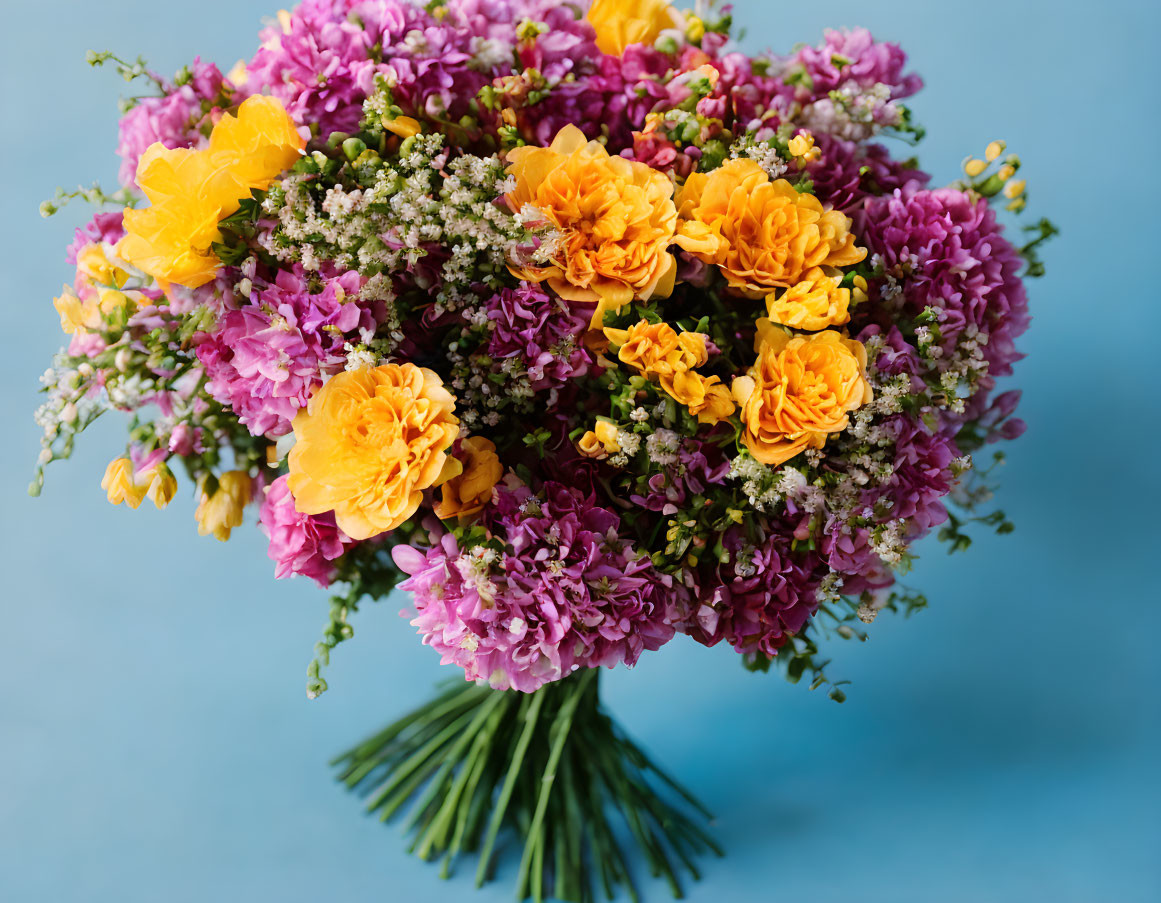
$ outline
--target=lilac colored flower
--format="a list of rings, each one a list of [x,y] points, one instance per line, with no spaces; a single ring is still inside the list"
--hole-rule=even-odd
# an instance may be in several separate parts
[[[259,518],[262,529],[270,539],[268,555],[276,563],[275,576],[280,579],[296,575],[303,575],[315,580],[320,586],[327,587],[333,579],[335,568],[334,563],[354,541],[336,526],[333,512],[317,515],[303,514],[297,511],[294,500],[287,486],[287,476],[280,476],[268,487],[261,505]]]
[[[573,487],[548,482],[536,497],[521,484],[498,487],[486,521],[493,535],[505,543],[502,553],[485,546],[462,550],[448,533],[426,551],[399,545],[393,552],[397,565],[411,576],[399,587],[414,594],[417,615],[412,621],[427,644],[441,653],[443,662],[462,666],[468,680],[487,680],[494,688],[530,692],[582,667],[634,665],[642,652],[657,649],[672,638],[684,589],[669,576],[660,572],[620,534],[620,518]]]
[[[376,323],[367,305],[355,300],[363,279],[353,271],[326,280],[319,291],[311,292],[308,275],[297,265],[294,270],[280,270],[274,283],[254,293],[246,304],[223,314],[213,333],[204,336],[196,351],[207,375],[207,390],[215,399],[230,407],[252,434],[276,436],[289,433],[294,415],[304,406],[325,376],[342,370],[345,360],[343,348],[347,336],[358,331],[372,329]]]
[[[549,296],[536,285],[522,282],[519,287],[512,289],[505,288],[488,300],[486,308],[489,319],[495,326],[488,345],[488,355],[497,360],[516,359],[528,376],[530,385],[536,392],[557,387],[586,373],[594,360],[593,356],[580,340],[591,318],[574,313],[567,302]]]
[[[861,144],[821,132],[813,137],[822,155],[807,166],[806,173],[813,182],[812,193],[822,201],[838,209],[848,210],[858,205],[871,195],[887,194],[910,183],[925,185],[930,179],[929,175],[891,158],[886,148],[878,144]]]
[[[136,187],[135,175],[139,159],[148,147],[159,142],[170,149],[201,146],[207,138],[198,128],[199,124],[230,89],[217,67],[195,58],[191,67],[192,79],[181,87],[174,87],[162,96],[141,98],[120,120],[117,152],[122,161],[119,173],[120,182],[127,187]]]
[[[714,580],[703,584],[700,596],[681,629],[699,642],[711,646],[722,640],[729,642],[738,652],[774,655],[790,634],[799,633],[818,606],[818,587],[827,570],[825,563],[814,553],[801,554],[790,551],[792,537],[782,532],[771,533],[758,543],[751,542],[740,528],[732,528],[723,536],[722,545],[728,557],[714,571]]]
[[[647,481],[648,493],[634,494],[629,498],[634,504],[667,515],[675,514],[690,497],[702,494],[711,485],[722,485],[730,469],[730,463],[723,458],[719,449],[704,444],[694,438],[683,438],[670,430],[658,429],[646,439],[646,452],[655,463],[661,465],[662,472],[653,474]],[[710,463],[707,452],[714,462]]]
[[[907,415],[896,415],[886,419],[879,427],[890,438],[895,454],[892,474],[886,483],[864,494],[864,502],[871,510],[880,499],[889,500],[891,504],[884,519],[907,519],[914,539],[947,520],[947,512],[943,502],[955,479],[951,471],[951,463],[960,454],[952,438],[929,430],[922,422]]]
[[[903,74],[907,59],[906,55],[896,43],[877,42],[865,27],[847,30],[826,30],[821,45],[803,47],[789,59],[789,65],[800,64],[812,82],[810,93],[813,98],[825,98],[829,92],[849,83],[866,88],[882,83],[891,88],[891,100],[898,100],[915,94],[924,84],[917,74]]]
[[[899,278],[904,306],[917,315],[929,306],[939,310],[939,330],[945,350],[953,351],[961,335],[986,337],[982,352],[989,365],[986,386],[996,377],[1012,373],[1012,364],[1023,356],[1015,350],[1015,339],[1026,330],[1030,320],[1025,289],[1019,276],[1024,262],[1017,249],[1003,236],[1003,230],[987,201],[950,188],[926,190],[910,184],[888,196],[869,200],[857,226],[872,254],[879,254],[887,273]]]

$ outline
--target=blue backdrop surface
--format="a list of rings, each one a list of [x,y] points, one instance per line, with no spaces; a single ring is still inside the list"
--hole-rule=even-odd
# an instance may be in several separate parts
[[[923,902],[1161,900],[1160,666],[1161,602],[1156,588],[1159,418],[1157,395],[1159,135],[1157,110],[1159,6],[1148,0],[1107,0],[1095,13],[1071,4],[984,0],[965,6],[899,1],[798,4],[737,0],[747,49],[816,41],[823,27],[865,24],[880,38],[901,41],[928,85],[913,104],[929,135],[919,151],[927,169],[946,182],[964,156],[1000,136],[1024,158],[1035,211],[1054,216],[1066,234],[1046,251],[1049,276],[1031,286],[1035,318],[1018,371],[1029,433],[1011,448],[1001,501],[1019,528],[1012,537],[981,537],[968,555],[951,557],[930,544],[910,581],[928,592],[933,608],[909,620],[880,619],[868,644],[838,648],[835,669],[855,681],[844,707],[781,680],[744,673],[733,654],[680,641],[605,680],[607,702],[635,734],[713,805],[727,858],[709,863],[688,899]],[[275,11],[260,0],[207,0],[194,4],[5,1],[0,46],[0,122],[4,125],[0,292],[9,326],[0,356],[5,441],[0,444],[0,629],[6,685],[0,695],[0,898],[6,901],[407,900],[509,900],[504,880],[471,897],[468,869],[448,884],[404,852],[396,829],[360,816],[359,803],[333,785],[324,763],[333,752],[423,698],[442,673],[433,654],[415,640],[394,599],[359,613],[356,639],[336,653],[328,694],[312,704],[303,697],[304,668],[325,617],[325,594],[302,580],[276,584],[258,531],[240,530],[227,546],[195,536],[188,493],[164,512],[109,507],[98,486],[105,462],[123,447],[122,425],[111,418],[92,429],[72,463],[54,467],[41,500],[24,493],[37,451],[36,379],[61,341],[50,299],[69,275],[62,253],[81,210],[41,222],[35,210],[57,183],[114,182],[118,77],[85,66],[86,48],[143,54],[168,73],[199,54],[226,67],[253,51],[260,18]]]

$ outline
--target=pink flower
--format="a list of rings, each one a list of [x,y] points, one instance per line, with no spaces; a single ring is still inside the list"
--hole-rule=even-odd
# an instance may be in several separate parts
[[[281,476],[268,487],[259,514],[261,527],[270,540],[268,555],[276,563],[275,576],[280,579],[296,575],[306,575],[325,588],[333,579],[335,568],[333,563],[354,541],[336,526],[333,513],[318,515],[301,514],[296,510],[294,500],[286,485],[286,476]]]

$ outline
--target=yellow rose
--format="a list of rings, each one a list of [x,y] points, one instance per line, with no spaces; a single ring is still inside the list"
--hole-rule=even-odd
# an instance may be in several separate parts
[[[678,333],[667,324],[642,320],[626,329],[604,328],[604,334],[613,345],[619,345],[617,358],[650,378],[656,379],[663,390],[677,401],[687,407],[702,423],[715,423],[733,414],[734,407],[729,391],[716,376],[705,377],[694,372],[694,368],[704,365],[708,359],[705,336],[699,333],[686,332]]]
[[[734,397],[741,409],[744,444],[758,461],[776,467],[809,447],[822,448],[829,434],[844,430],[848,424],[848,413],[871,401],[872,391],[865,375],[867,357],[863,345],[833,330],[809,336],[793,336],[763,319],[760,324],[758,359],[748,375],[735,379],[732,386]]]
[[[160,142],[150,146],[138,162],[136,180],[152,204],[146,209],[124,211],[126,235],[117,246],[118,256],[156,279],[164,290],[170,282],[196,288],[212,279],[220,263],[210,246],[219,239],[218,222],[237,211],[241,202],[255,189],[264,189],[297,160],[305,143],[279,101],[273,98],[255,94],[240,105],[237,116],[224,115],[214,127],[208,147],[201,149],[166,149]]]
[[[337,374],[317,391],[293,422],[296,443],[290,453],[288,485],[299,513],[318,514],[333,510],[339,528],[354,539],[365,539],[399,526],[413,515],[422,500],[422,491],[452,476],[445,468],[458,464],[445,453],[458,436],[458,421],[454,414],[454,399],[433,371],[407,363],[362,368]]]
[[[229,539],[233,528],[242,525],[244,510],[251,498],[253,483],[247,471],[233,470],[222,474],[218,479],[217,488],[211,493],[207,490],[205,478],[199,484],[199,503],[195,513],[199,535],[211,535],[223,542]]]
[[[478,512],[491,500],[494,487],[503,474],[503,468],[496,453],[496,445],[486,438],[475,436],[466,439],[460,444],[463,468],[460,474],[443,483],[441,489],[441,501],[433,507],[439,519],[447,520],[453,517],[464,517]]]
[[[847,323],[851,319],[848,311],[850,300],[850,290],[839,286],[842,279],[828,276],[821,268],[815,267],[803,274],[800,280],[784,291],[768,295],[766,301],[769,318],[776,323],[800,330],[815,331]]]
[[[596,45],[603,53],[620,57],[628,45],[637,44],[652,45],[665,29],[679,29],[683,27],[682,19],[666,0],[594,0],[586,18],[596,31]]]
[[[132,462],[128,457],[120,457],[112,460],[108,465],[100,487],[106,491],[109,502],[116,505],[123,502],[135,510],[146,497],[148,487],[142,484],[136,479]]]
[[[506,198],[512,210],[518,212],[529,206],[537,209],[560,235],[549,265],[536,267],[511,267],[516,277],[538,282],[545,281],[562,299],[599,304],[592,323],[599,328],[605,310],[616,310],[636,299],[669,296],[675,282],[676,260],[668,250],[677,223],[672,184],[665,175],[641,163],[610,155],[599,142],[587,142],[580,130],[570,125],[562,129],[548,148],[521,147],[508,151],[509,171],[517,186]]]
[[[849,217],[823,206],[812,194],[800,193],[786,180],[771,181],[765,171],[752,159],[734,159],[709,173],[691,173],[676,200],[680,218],[675,243],[704,262],[718,265],[731,288],[747,297],[761,298],[777,287],[788,287],[798,282],[809,269],[821,266],[845,267],[864,259],[867,250],[855,246]]]

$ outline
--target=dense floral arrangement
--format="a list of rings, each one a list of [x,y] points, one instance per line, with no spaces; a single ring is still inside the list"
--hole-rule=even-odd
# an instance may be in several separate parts
[[[922,86],[899,48],[853,29],[783,55],[746,55],[731,45],[725,12],[680,12],[656,0],[449,0],[416,7],[399,0],[309,0],[262,31],[259,51],[227,74],[198,59],[171,81],[103,52],[90,56],[158,89],[129,103],[120,124],[121,189],[77,192],[108,207],[77,232],[67,256],[77,275],[54,302],[69,341],[45,375],[42,466],[71,452],[75,436],[105,410],[132,412],[128,453],[110,463],[102,484],[111,502],[168,504],[179,463],[196,487],[198,531],[225,540],[254,507],[279,578],[300,574],[339,591],[309,675],[312,696],[326,688],[320,671],[361,599],[408,590],[419,637],[480,687],[449,691],[411,725],[352,752],[350,781],[389,765],[386,798],[434,779],[420,818],[422,853],[469,848],[473,830],[485,838],[482,875],[496,834],[470,820],[483,760],[517,763],[482,785],[514,809],[522,798],[521,760],[598,784],[562,739],[584,714],[605,745],[639,753],[598,715],[591,669],[631,664],[680,635],[733,648],[755,670],[778,664],[843,698],[820,662],[818,636],[860,637],[882,609],[911,611],[925,600],[899,584],[916,541],[933,530],[961,549],[967,520],[1010,530],[1000,512],[980,513],[990,490],[972,455],[1021,433],[1016,391],[994,391],[1020,356],[1015,342],[1030,322],[1023,278],[1040,274],[1034,249],[1054,231],[1042,220],[1022,248],[1007,239],[994,206],[1019,214],[1027,202],[1018,159],[995,141],[943,189],[880,140],[922,137],[903,102]],[[577,848],[608,883],[622,880],[601,837],[574,837],[564,825],[585,806],[565,789],[563,800],[527,791],[521,887],[540,896],[542,873],[556,874],[558,895],[584,896],[589,882],[544,850]],[[426,759],[448,767],[407,772],[401,755],[433,742]],[[583,687],[542,701],[553,685]]]

